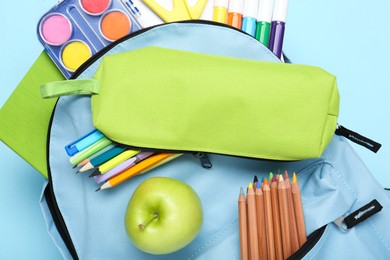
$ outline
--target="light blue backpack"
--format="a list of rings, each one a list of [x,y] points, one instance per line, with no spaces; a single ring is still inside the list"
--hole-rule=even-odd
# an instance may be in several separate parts
[[[42,194],[41,207],[44,214],[48,231],[65,259],[230,259],[240,259],[237,202],[240,187],[248,185],[256,174],[259,178],[268,176],[270,171],[284,170],[296,172],[301,190],[308,241],[290,259],[390,259],[390,234],[388,224],[390,217],[390,200],[385,191],[377,182],[344,137],[335,135],[321,158],[290,162],[271,161],[216,155],[208,155],[214,167],[206,169],[199,164],[199,159],[190,154],[186,154],[145,174],[136,176],[113,189],[95,192],[97,185],[86,175],[76,175],[69,162],[69,158],[64,149],[67,144],[93,129],[89,96],[69,96],[60,98],[53,113],[48,140],[48,152],[49,180]],[[201,198],[204,214],[204,222],[199,234],[189,245],[174,253],[167,255],[151,255],[138,250],[129,240],[124,227],[124,216],[128,202],[135,188],[143,181],[154,176],[165,176],[178,179],[192,186]],[[94,74],[103,56],[149,46],[155,46],[249,59],[280,62],[267,48],[250,36],[240,31],[218,24],[199,21],[166,24],[140,31],[107,47],[75,73],[74,78],[89,78]],[[370,217],[373,206],[379,212]],[[341,216],[353,221],[337,221]],[[369,204],[375,199],[379,204]]]

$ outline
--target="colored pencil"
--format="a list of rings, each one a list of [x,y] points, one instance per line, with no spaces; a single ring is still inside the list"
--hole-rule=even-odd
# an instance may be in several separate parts
[[[288,209],[287,196],[287,192],[285,183],[282,174],[279,178],[278,185],[278,194],[279,208],[281,224],[281,231],[283,246],[283,255],[284,259],[288,258],[291,254],[292,253],[291,246],[290,231],[288,215],[289,213]]]
[[[240,259],[243,260],[247,260],[249,259],[248,246],[248,242],[247,221],[247,216],[246,201],[245,196],[243,190],[243,188],[241,187],[239,196],[238,201],[238,209],[239,227],[240,247]]]
[[[263,192],[264,203],[265,215],[265,223],[267,238],[267,258],[270,259],[275,259],[275,248],[274,239],[273,226],[272,209],[271,196],[271,192],[269,184],[267,179],[265,177],[264,181]]]
[[[267,259],[267,251],[266,230],[264,206],[263,190],[262,192],[261,186],[259,182],[257,182],[255,193],[256,210],[257,222],[258,245],[259,249],[259,255],[260,259],[265,260]]]
[[[258,260],[259,258],[258,238],[257,231],[256,208],[255,195],[252,183],[250,183],[248,187],[247,198],[247,208],[249,232],[249,245],[250,259],[253,260]]]
[[[292,197],[293,200],[295,217],[296,217],[297,229],[299,244],[301,246],[305,243],[307,239],[305,226],[304,219],[303,209],[301,197],[300,190],[297,180],[296,174],[294,173],[291,187]]]
[[[96,190],[97,191],[105,189],[111,188],[119,184],[136,175],[142,174],[154,168],[156,164],[160,164],[163,160],[165,163],[168,159],[168,161],[173,158],[175,158],[181,155],[182,154],[163,153],[159,153],[161,154],[156,154],[142,161],[130,168],[124,171],[105,182],[101,187]]]
[[[276,175],[272,177],[271,186],[271,199],[272,207],[273,225],[275,244],[275,249],[276,259],[278,260],[283,259],[283,248],[281,231],[280,214],[278,198],[278,187]]]
[[[83,165],[87,164],[91,160],[97,157],[111,149],[115,147],[117,145],[113,143],[112,143],[99,151],[93,154],[89,157],[85,159],[73,167],[73,168],[85,166]]]
[[[117,146],[113,148],[100,155],[95,158],[92,159],[79,170],[79,172],[84,172],[90,170],[91,170],[113,158],[126,150],[124,147]]]
[[[288,173],[289,172],[285,171],[285,176],[284,181],[286,185],[287,197],[288,208],[289,212],[290,230],[291,247],[292,253],[296,252],[299,248],[299,243],[297,229],[296,220],[294,210],[293,202],[292,198],[291,185]]]
[[[111,178],[132,167],[141,161],[149,157],[154,153],[152,152],[141,152],[127,160],[111,169],[105,173],[94,176],[94,178],[97,184],[99,184],[107,181]]]
[[[140,152],[141,151],[133,150],[127,150],[107,161],[98,167],[90,176],[91,177],[106,173],[106,172],[120,164],[129,159]]]

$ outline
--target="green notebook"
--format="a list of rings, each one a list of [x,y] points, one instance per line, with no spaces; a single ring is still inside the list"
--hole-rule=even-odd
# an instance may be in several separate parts
[[[0,140],[12,149],[44,176],[47,178],[46,146],[48,127],[51,115],[57,99],[51,99],[43,100],[40,95],[40,86],[44,83],[56,80],[61,80],[65,79],[47,54],[43,51],[6,102],[0,110]]]

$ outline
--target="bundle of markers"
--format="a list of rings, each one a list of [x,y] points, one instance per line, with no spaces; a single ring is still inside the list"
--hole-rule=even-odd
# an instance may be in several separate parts
[[[288,9],[288,0],[214,0],[214,5],[213,20],[217,22],[224,23],[243,31],[254,37],[266,46],[279,58],[281,58],[285,27]]]
[[[241,188],[238,201],[241,259],[286,259],[299,249],[307,240],[300,191],[295,172],[291,184],[287,171],[284,177],[280,174],[274,175],[270,173],[269,179],[265,179],[261,182],[257,182],[257,177],[255,177],[254,186],[251,182],[248,187],[246,197],[242,188]]]
[[[70,163],[80,169],[75,173],[91,172],[90,177],[93,177],[97,184],[103,184],[96,191],[113,187],[136,175],[142,174],[180,156],[182,154],[164,153],[156,153],[130,149],[119,144],[113,142],[96,129],[69,144],[64,148],[70,157]]]

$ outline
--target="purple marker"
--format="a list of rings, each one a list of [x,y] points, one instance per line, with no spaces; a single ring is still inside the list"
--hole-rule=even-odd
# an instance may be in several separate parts
[[[140,161],[145,159],[153,154],[153,152],[142,152],[120,164],[103,174],[100,174],[94,177],[95,180],[98,184],[106,181],[111,178],[128,169],[133,166]]]
[[[284,36],[285,26],[287,16],[288,8],[288,0],[275,0],[272,18],[270,38],[270,40],[268,48],[280,59],[282,54],[282,49]]]

